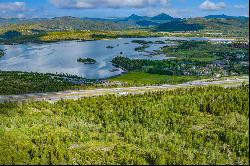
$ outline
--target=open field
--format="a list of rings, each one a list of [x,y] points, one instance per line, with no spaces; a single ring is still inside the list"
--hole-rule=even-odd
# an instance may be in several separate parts
[[[168,75],[152,74],[147,73],[143,72],[128,72],[130,73],[123,74],[119,76],[112,78],[109,79],[109,81],[114,81],[125,82],[132,85],[145,85],[162,84],[176,84],[202,79],[207,77],[197,76],[172,76]]]

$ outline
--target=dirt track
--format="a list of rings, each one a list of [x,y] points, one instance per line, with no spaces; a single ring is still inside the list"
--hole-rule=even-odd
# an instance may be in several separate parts
[[[218,81],[210,81],[208,82],[203,80],[199,81],[195,81],[187,83],[175,85],[168,85],[154,86],[132,87],[102,89],[84,90],[73,91],[69,91],[50,93],[36,93],[32,94],[16,95],[0,95],[0,102],[6,102],[23,101],[32,100],[39,101],[43,100],[47,101],[52,102],[52,103],[62,99],[78,99],[83,97],[87,97],[103,95],[112,94],[120,95],[135,94],[143,93],[151,91],[155,91],[172,89],[186,87],[193,87],[202,86],[217,85],[227,87],[236,86],[240,85],[244,82],[245,82],[249,83],[249,79],[250,78],[247,76],[237,78]]]

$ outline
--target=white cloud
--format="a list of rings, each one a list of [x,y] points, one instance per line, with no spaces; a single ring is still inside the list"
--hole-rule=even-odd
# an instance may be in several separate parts
[[[23,14],[29,10],[26,8],[26,4],[23,2],[9,2],[7,3],[0,3],[0,17],[5,18],[21,18],[25,17],[25,14]]]
[[[245,9],[247,7],[243,5],[234,5],[234,8],[239,9]]]
[[[23,2],[11,2],[9,3],[0,3],[0,10],[2,11],[6,11],[6,12],[10,11],[21,12],[26,10],[26,4]]]
[[[23,18],[27,17],[26,16],[25,14],[21,13],[19,14],[17,14],[16,17],[20,19]]]
[[[102,8],[143,8],[153,6],[159,6],[168,4],[169,0],[49,0],[49,2],[58,8],[69,9],[83,9]]]
[[[200,6],[200,7],[202,10],[206,10],[215,11],[223,9],[227,6],[226,5],[224,2],[221,2],[215,3],[209,0],[205,0]]]

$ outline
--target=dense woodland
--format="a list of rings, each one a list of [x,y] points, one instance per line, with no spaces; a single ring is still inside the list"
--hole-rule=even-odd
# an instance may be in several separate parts
[[[244,87],[226,89],[218,87],[208,87],[156,92],[139,95],[118,96],[112,95],[81,99],[76,101],[70,100],[63,100],[53,104],[45,102],[13,103],[0,104],[0,164],[89,164],[201,164],[230,164],[249,165],[249,90],[248,86]]]
[[[99,85],[99,83],[95,80],[90,80],[76,76],[74,76],[66,74],[46,74],[38,73],[30,72],[32,73],[27,72],[7,71],[0,71],[0,95],[22,94],[31,93],[50,92],[54,92],[72,89],[86,89],[90,87],[94,87],[94,84]]]
[[[170,22],[164,23],[160,25],[156,28],[156,31],[166,31],[170,32],[177,31],[198,31],[204,29],[204,27],[202,25],[198,24],[189,24],[182,21],[172,21]]]

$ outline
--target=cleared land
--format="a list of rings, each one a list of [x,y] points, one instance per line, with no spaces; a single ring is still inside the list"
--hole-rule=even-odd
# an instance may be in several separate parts
[[[108,79],[111,81],[114,81],[125,82],[129,84],[136,85],[145,85],[162,84],[178,84],[190,81],[204,79],[202,78],[207,78],[204,76],[173,76],[167,75],[153,74],[142,72],[128,72],[130,73],[123,74],[119,76],[112,78]]]
[[[153,86],[133,87],[115,88],[99,89],[87,90],[69,91],[50,93],[36,93],[32,94],[16,95],[4,95],[0,96],[0,102],[13,101],[25,101],[32,100],[41,101],[43,100],[51,102],[55,102],[64,99],[75,99],[75,100],[83,97],[87,97],[104,95],[115,94],[119,95],[136,94],[144,93],[152,91],[168,90],[169,89],[183,88],[205,86],[213,85],[222,86],[235,86],[240,85],[243,83],[249,83],[249,78],[248,76],[244,76],[242,77],[237,77],[229,79],[224,80],[216,81],[203,80],[190,82],[181,84],[173,85],[169,85],[167,84],[159,86]]]

